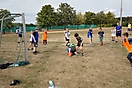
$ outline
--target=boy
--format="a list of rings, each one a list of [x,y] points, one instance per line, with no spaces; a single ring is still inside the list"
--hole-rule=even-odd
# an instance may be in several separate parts
[[[38,41],[39,36],[38,31],[40,29],[36,28],[34,33],[33,34],[36,42],[34,43],[34,47],[33,54],[37,54]]]
[[[98,33],[99,36],[100,46],[104,45],[103,44],[104,31],[103,32],[101,27]]]
[[[119,36],[121,40],[122,27],[122,26],[119,25],[121,24],[117,23],[116,30],[116,43],[118,42],[118,38]]]
[[[22,30],[21,26],[20,26],[17,31],[19,39],[18,37],[18,43],[20,43],[20,41],[22,38],[22,34],[23,30]]]
[[[74,44],[70,43],[68,43],[67,46],[69,48],[66,48],[67,51],[69,55],[70,56],[74,55],[72,54],[78,55],[76,51],[76,48]]]
[[[128,53],[127,57],[130,62],[131,66],[132,69],[132,38],[128,38],[129,34],[126,32],[124,33],[123,34],[123,38],[122,45],[125,46],[129,53]]]
[[[66,46],[70,40],[69,38],[70,34],[69,30],[70,29],[66,28],[64,34],[66,42]]]
[[[42,31],[43,31],[42,36],[43,42],[42,40],[43,44],[43,45],[47,45],[47,30],[43,28]]]
[[[83,39],[80,37],[78,33],[75,33],[74,36],[76,38],[77,42],[76,52],[78,49],[79,47],[82,53],[82,56],[84,56],[83,49]]]
[[[92,33],[93,35],[92,25],[88,31],[87,36],[89,39],[90,47],[92,44]]]
[[[31,46],[32,48],[31,49],[33,50],[33,45],[36,41],[33,34],[33,31],[31,30],[30,34],[31,32],[30,36],[30,40],[29,38],[30,43],[28,47],[28,49],[29,51]]]

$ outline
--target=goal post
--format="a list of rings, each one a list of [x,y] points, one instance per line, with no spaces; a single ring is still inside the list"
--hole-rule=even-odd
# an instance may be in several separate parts
[[[25,56],[25,61],[21,62],[21,64],[26,63],[24,64],[29,64],[28,59],[28,50],[27,43],[26,30],[25,20],[25,16],[24,13],[11,13],[9,14],[5,14],[2,18],[1,20],[0,18],[1,23],[0,34],[0,46],[1,48],[2,39],[3,29],[4,21],[8,20],[9,19],[13,19],[17,17],[21,17],[22,21],[23,32],[24,44],[24,48],[25,52],[23,53],[25,53],[24,58]],[[17,64],[20,64],[18,61]],[[15,63],[14,62],[14,64],[15,64]]]

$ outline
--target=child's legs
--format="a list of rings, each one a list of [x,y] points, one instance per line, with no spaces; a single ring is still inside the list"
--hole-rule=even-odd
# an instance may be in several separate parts
[[[19,36],[18,41],[19,41],[19,43],[22,38],[22,34],[18,34],[18,38]]]
[[[28,47],[29,48],[30,48],[32,44],[30,43]]]
[[[83,46],[81,46],[79,47],[82,53],[83,53]]]
[[[118,41],[118,34],[116,34],[115,40]]]
[[[132,64],[132,53],[129,53],[127,57],[131,64]]]
[[[34,43],[34,51],[33,49],[34,52],[37,51],[38,43]]]
[[[78,50],[79,46],[76,46],[76,52],[78,52]]]
[[[99,37],[100,44],[101,43],[103,42],[103,37]]]
[[[43,40],[43,43],[44,45],[47,44],[47,40]]]
[[[45,40],[45,44],[47,44],[47,40]]]
[[[89,38],[89,43],[92,44],[92,38]]]

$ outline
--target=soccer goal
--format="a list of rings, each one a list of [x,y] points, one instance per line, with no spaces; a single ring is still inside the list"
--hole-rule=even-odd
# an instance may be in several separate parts
[[[25,17],[24,13],[9,13],[11,14],[6,14],[1,18],[3,19],[0,19],[1,26],[0,31],[0,64],[9,63],[13,63],[9,65],[12,66],[23,66],[29,64],[28,55],[27,41],[26,32]],[[10,30],[5,27],[9,24],[7,23],[9,23],[13,21],[15,21],[16,18],[20,18],[21,20],[21,24],[22,24],[21,26],[23,31],[22,32],[22,38],[20,43],[18,43],[18,34],[15,33],[17,32],[13,32],[9,33],[10,32],[3,33],[3,29],[4,31],[7,30],[9,31]],[[18,26],[20,26],[19,24]]]

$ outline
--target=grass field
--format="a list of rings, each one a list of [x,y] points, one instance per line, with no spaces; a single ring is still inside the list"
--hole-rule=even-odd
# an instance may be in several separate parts
[[[129,61],[126,58],[127,54],[127,50],[123,47],[122,48],[121,42],[116,43],[111,41],[111,28],[102,28],[105,33],[104,42],[104,46],[99,47],[99,41],[97,33],[98,31],[98,27],[97,29],[93,29],[94,33],[93,41],[93,45],[91,48],[89,45],[88,39],[86,35],[87,33],[87,29],[81,30],[70,30],[71,36],[70,36],[72,44],[76,42],[74,36],[72,36],[76,33],[79,33],[80,35],[84,40],[84,47],[83,47],[85,54],[85,56],[81,56],[81,52],[78,56],[75,56],[69,57],[65,49],[66,49],[65,42],[63,34],[63,31],[56,32],[48,32],[48,43],[47,47],[42,45],[41,36],[41,32],[39,41],[40,39],[38,50],[39,53],[37,55],[33,55],[31,50],[27,52],[29,52],[29,58],[30,64],[26,66],[15,67],[9,68],[2,70],[0,70],[0,88],[10,88],[10,84],[12,80],[17,79],[21,81],[21,83],[11,88],[46,88],[49,86],[48,81],[50,80],[54,81],[55,85],[60,87],[61,88],[132,88],[132,77],[131,79],[132,70],[130,67]],[[10,34],[6,35],[3,35],[2,46],[0,53],[0,63],[4,63],[13,61],[17,61],[16,60],[18,53],[18,47],[19,47],[16,41],[16,39],[17,39],[15,34]],[[127,28],[123,28],[124,32]],[[24,56],[20,58],[23,59]],[[29,34],[26,35],[29,36]]]

